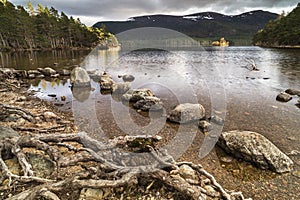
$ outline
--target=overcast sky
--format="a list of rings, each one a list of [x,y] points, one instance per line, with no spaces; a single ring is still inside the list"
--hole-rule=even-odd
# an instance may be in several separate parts
[[[80,21],[90,26],[99,21],[110,20],[125,20],[132,16],[136,16],[152,14],[164,14],[183,15],[207,11],[219,12],[223,14],[229,14],[231,15],[240,14],[244,12],[260,9],[280,14],[283,10],[287,12],[291,11],[297,4],[300,0],[31,0],[34,6],[39,3],[45,6],[51,7],[52,6],[56,8],[57,10],[65,12],[67,15],[71,15],[75,18],[80,18]],[[16,5],[21,5],[26,6],[28,0],[8,0]]]

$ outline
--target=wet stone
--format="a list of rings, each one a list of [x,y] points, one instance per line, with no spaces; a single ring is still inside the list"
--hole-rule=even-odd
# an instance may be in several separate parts
[[[132,75],[123,75],[122,78],[124,82],[131,82],[135,80],[135,77]]]
[[[205,116],[205,111],[204,107],[200,104],[196,104],[184,103],[186,104],[181,104],[175,107],[170,113],[168,117],[169,120],[173,122],[180,123],[188,123],[197,120],[203,119]]]
[[[155,97],[154,97],[148,96],[150,97],[145,97],[145,98],[138,101],[133,105],[134,108],[139,110],[146,111],[158,111],[163,109],[163,104],[159,98]]]
[[[287,102],[291,100],[292,98],[293,97],[288,94],[284,92],[283,92],[279,94],[278,94],[276,98],[277,101],[283,102]]]
[[[219,125],[223,125],[224,123],[224,121],[221,117],[217,116],[213,115],[215,116],[211,116],[209,119],[211,123],[214,123]]]
[[[296,95],[300,96],[300,91],[295,89],[288,89],[284,91],[286,92],[285,93],[289,94],[290,95]]]
[[[204,132],[210,132],[208,131],[212,130],[212,125],[208,122],[205,120],[200,120],[199,123],[199,128]]]

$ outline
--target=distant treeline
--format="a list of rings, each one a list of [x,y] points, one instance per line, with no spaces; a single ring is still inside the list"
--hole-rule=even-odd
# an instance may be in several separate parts
[[[99,42],[104,41],[109,38],[114,38],[111,34],[106,31],[105,27],[99,28],[88,27],[80,22],[80,20],[69,17],[62,12],[60,13],[54,8],[43,7],[42,5],[38,5],[37,9],[35,9],[29,0],[26,10],[23,6],[15,6],[10,2],[6,0],[0,0],[0,51],[7,50],[38,49],[53,49],[76,48],[91,47],[96,46]]]
[[[270,47],[291,46],[300,46],[300,3],[298,3],[297,7],[291,12],[286,16],[282,15],[277,20],[271,21],[267,24],[263,30],[261,30],[254,36],[253,41],[255,45]]]

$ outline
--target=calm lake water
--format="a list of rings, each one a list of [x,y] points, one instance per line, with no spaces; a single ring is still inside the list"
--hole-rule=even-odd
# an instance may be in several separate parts
[[[92,83],[92,90],[76,89],[71,92],[69,80],[33,80],[29,89],[35,91],[37,96],[55,103],[61,110],[73,112],[77,124],[81,130],[87,131],[95,138],[110,138],[114,136],[128,134],[158,134],[164,138],[161,146],[169,150],[173,156],[180,160],[187,160],[202,164],[218,181],[229,189],[240,190],[248,197],[255,199],[299,199],[300,189],[300,154],[289,156],[295,162],[294,172],[280,175],[264,170],[260,170],[247,163],[231,158],[218,148],[214,148],[208,155],[202,158],[200,154],[208,150],[203,143],[205,135],[198,130],[195,124],[185,125],[179,125],[166,122],[166,113],[179,103],[194,103],[198,102],[204,105],[207,116],[217,115],[225,119],[224,126],[213,127],[216,135],[221,131],[237,130],[246,130],[258,132],[265,136],[287,154],[294,150],[300,152],[300,108],[296,105],[300,97],[294,96],[290,102],[284,103],[276,101],[277,94],[289,88],[300,89],[300,50],[286,49],[267,49],[256,47],[228,47],[226,48],[209,48],[196,51],[135,51],[131,52],[111,51],[93,51],[82,61],[87,52],[68,54],[61,60],[47,60],[49,55],[44,57],[37,54],[36,59],[51,65],[56,62],[58,68],[80,63],[89,71],[95,73],[106,71],[110,73],[115,81],[122,82],[118,75],[131,74],[136,78],[132,83],[132,88],[150,88],[164,103],[164,111],[160,113],[149,113],[138,112],[120,101],[120,96],[102,93],[95,77]],[[16,66],[14,61],[10,63],[1,56],[2,66],[11,66],[21,68],[35,68],[30,64],[30,57],[27,55],[18,57],[20,61]],[[249,70],[253,61],[260,70],[256,71]],[[66,101],[61,101],[61,96],[66,96]],[[56,94],[56,97],[50,97],[49,94]]]

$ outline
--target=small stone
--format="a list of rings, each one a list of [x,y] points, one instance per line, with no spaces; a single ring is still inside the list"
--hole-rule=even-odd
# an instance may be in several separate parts
[[[190,166],[186,165],[181,165],[179,169],[179,173],[183,178],[188,179],[196,180],[197,178],[197,176],[195,172]]]
[[[199,123],[199,125],[198,125],[200,129],[204,132],[210,132],[208,131],[212,130],[212,125],[208,122],[205,120],[200,120]]]
[[[36,75],[34,74],[28,74],[28,78],[32,79],[36,78]]]
[[[44,113],[44,116],[46,120],[52,119],[56,119],[57,117],[57,115],[52,112],[48,111]]]
[[[224,156],[220,158],[221,161],[225,163],[229,163],[232,162],[233,158],[229,156]]]
[[[208,119],[210,119],[210,122],[220,125],[223,125],[224,123],[224,121],[221,117],[217,116],[212,116]]]
[[[300,95],[300,91],[293,89],[289,89],[285,90],[285,92],[286,93],[290,95],[298,95],[299,96]]]
[[[26,122],[26,120],[22,118],[19,118],[16,123],[18,126],[23,126]]]
[[[53,78],[57,78],[61,75],[57,74],[55,74],[50,76]]]
[[[47,68],[38,68],[37,70],[43,74],[43,75],[48,76],[55,75],[56,73],[57,72],[53,69],[49,67],[45,67]]]
[[[101,90],[112,90],[113,86],[115,83],[111,76],[111,75],[106,72],[104,72],[100,77],[100,86]]]
[[[276,98],[277,101],[283,102],[287,102],[291,100],[292,98],[293,97],[288,94],[284,92],[283,92],[279,94],[278,94]]]
[[[124,82],[131,82],[135,80],[135,77],[132,75],[123,75],[122,78]]]
[[[24,96],[20,96],[17,100],[18,102],[25,101],[28,99]]]

